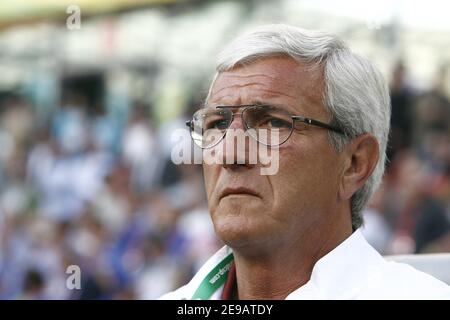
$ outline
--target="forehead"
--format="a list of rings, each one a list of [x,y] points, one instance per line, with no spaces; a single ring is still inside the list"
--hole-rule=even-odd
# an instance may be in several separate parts
[[[209,103],[238,104],[254,103],[254,100],[271,101],[275,101],[280,103],[296,105],[322,105],[322,101],[324,89],[323,69],[317,65],[303,64],[286,57],[270,57],[244,66],[240,66],[228,71],[220,72],[211,89]]]

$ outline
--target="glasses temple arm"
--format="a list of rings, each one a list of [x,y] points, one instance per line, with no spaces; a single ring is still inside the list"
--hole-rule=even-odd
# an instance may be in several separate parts
[[[302,116],[292,116],[293,119],[308,124],[324,128],[335,132],[340,134],[344,134],[344,132],[340,129],[336,127],[330,125],[313,119],[301,117]]]

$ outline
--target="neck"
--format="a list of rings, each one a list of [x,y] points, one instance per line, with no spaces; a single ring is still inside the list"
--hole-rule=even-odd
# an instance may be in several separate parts
[[[236,267],[237,289],[237,295],[239,299],[284,299],[291,293],[309,281],[314,266],[316,262],[350,236],[352,232],[351,225],[344,228],[330,228],[329,230],[319,229],[321,232],[313,231],[307,232],[293,240],[292,238],[273,244],[269,247],[264,245],[265,250],[251,250],[240,248],[233,248]]]

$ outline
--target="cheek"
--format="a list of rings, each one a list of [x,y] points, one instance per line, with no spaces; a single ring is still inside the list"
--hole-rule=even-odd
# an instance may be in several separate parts
[[[220,166],[218,165],[205,165],[204,163],[203,167],[203,171],[205,187],[205,190],[208,201],[211,206],[214,200],[213,193],[215,189],[219,176],[220,170]]]
[[[306,143],[299,142],[290,144],[280,150],[280,169],[278,174],[272,177],[273,185],[276,200],[274,205],[281,206],[288,202],[292,208],[294,203],[297,210],[308,207],[312,209],[313,207],[317,206],[317,202],[323,202],[327,197],[330,198],[330,193],[336,192],[336,168],[333,164],[337,162],[337,157],[332,154],[331,150],[317,147],[324,142]]]
[[[205,185],[205,190],[207,194],[208,198],[209,198],[211,188],[212,184],[212,180],[214,179],[214,170],[212,166],[206,165],[204,163],[203,168],[203,173]]]

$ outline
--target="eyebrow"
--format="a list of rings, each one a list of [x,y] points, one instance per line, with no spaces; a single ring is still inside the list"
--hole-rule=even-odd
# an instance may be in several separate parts
[[[238,105],[232,104],[227,104],[217,103],[209,104],[206,102],[201,105],[202,107],[207,108],[213,108],[219,106],[252,106],[250,105],[259,106],[270,106],[277,107],[283,109],[292,109],[292,107],[290,107],[284,104],[282,104],[271,102],[264,101],[260,99],[255,99],[247,103]]]
[[[292,114],[292,115],[296,115],[300,113],[300,112],[293,107],[285,104],[283,104],[272,102],[267,102],[263,100],[259,99],[254,99],[256,100],[250,100],[252,101],[248,104],[259,106],[270,106],[278,108],[286,111]]]
[[[257,106],[272,106],[280,108],[286,108],[287,106],[280,104],[272,102],[266,102],[262,100],[256,99],[257,100],[252,100],[250,104],[253,104]]]

